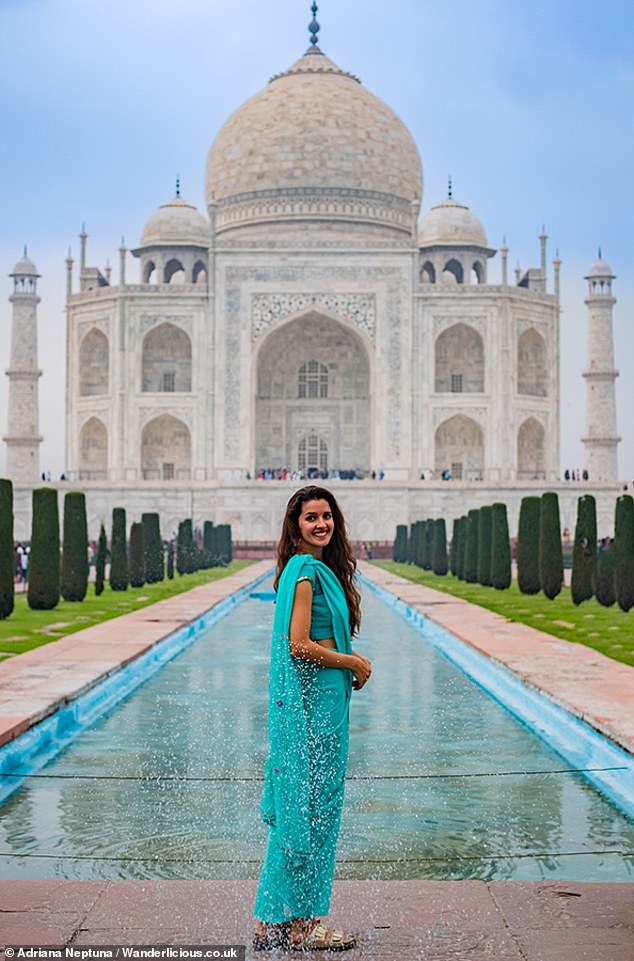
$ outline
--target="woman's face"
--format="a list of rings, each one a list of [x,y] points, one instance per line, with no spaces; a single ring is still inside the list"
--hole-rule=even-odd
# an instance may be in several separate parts
[[[302,506],[298,521],[300,536],[300,549],[311,554],[315,557],[320,558],[323,549],[331,540],[334,530],[334,522],[331,509],[327,499],[314,499],[305,502]]]

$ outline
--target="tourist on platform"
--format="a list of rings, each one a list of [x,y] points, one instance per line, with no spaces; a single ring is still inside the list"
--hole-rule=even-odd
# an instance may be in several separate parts
[[[351,649],[351,638],[360,628],[360,597],[354,582],[355,563],[340,508],[331,492],[319,486],[307,486],[294,493],[288,503],[277,551],[276,600],[271,652],[268,720],[270,749],[266,764],[261,813],[270,830],[254,908],[257,924],[253,945],[258,951],[278,947],[293,950],[345,950],[356,945],[359,936],[326,927],[318,916],[328,914],[347,767],[349,702],[352,689],[361,690],[371,675],[371,661]]]

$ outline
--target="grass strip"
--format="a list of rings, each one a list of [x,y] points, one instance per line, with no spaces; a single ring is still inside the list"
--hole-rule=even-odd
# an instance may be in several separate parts
[[[107,582],[101,595],[95,596],[93,583],[89,584],[88,593],[83,602],[68,602],[62,600],[53,610],[33,610],[28,606],[25,593],[16,593],[14,612],[10,617],[0,622],[0,660],[38,647],[83,629],[142,608],[196,587],[231,575],[255,562],[249,560],[234,560],[226,567],[218,567],[187,574],[137,588],[129,588],[125,591],[112,591]]]
[[[547,599],[543,594],[525,595],[520,592],[515,580],[506,591],[462,581],[451,575],[441,576],[409,564],[380,560],[372,563],[408,580],[463,599],[505,617],[508,621],[522,623],[568,641],[583,644],[617,661],[634,667],[634,609],[627,614],[615,605],[608,608],[601,605],[593,598],[576,607],[572,602],[569,587],[563,587],[561,593],[553,600]]]

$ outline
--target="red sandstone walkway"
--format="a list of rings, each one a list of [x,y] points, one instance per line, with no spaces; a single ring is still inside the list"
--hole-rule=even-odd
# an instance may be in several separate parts
[[[359,946],[341,957],[374,961],[634,961],[634,885],[555,882],[408,881],[335,881],[331,919],[342,926],[353,921],[362,936]],[[251,934],[250,916],[256,885],[253,881],[19,881],[0,883],[0,940],[3,945],[186,945],[248,945]],[[329,957],[321,952],[261,954],[247,948],[246,958],[281,957],[311,959]]]
[[[416,584],[376,566],[361,562],[359,568],[365,576],[482,653],[513,671],[528,685],[539,690],[630,752],[634,754],[634,668],[614,660],[581,644],[574,643],[506,619],[499,615],[442,592]]]
[[[436,881],[337,881],[334,888],[331,920],[341,925],[353,923],[362,932],[360,946],[343,957],[381,961],[634,961],[634,884],[619,883]],[[250,915],[255,889],[254,881],[0,881],[0,945],[193,945],[248,944],[251,928]],[[365,574],[484,653],[502,663],[627,748],[634,748],[634,671],[587,649],[522,626],[369,565],[361,565]],[[272,565],[264,561],[227,578],[0,663],[0,743],[10,739],[108,673],[137,656],[177,628],[188,623]],[[325,957],[324,955],[284,955],[293,958]],[[263,957],[247,949],[246,958]]]

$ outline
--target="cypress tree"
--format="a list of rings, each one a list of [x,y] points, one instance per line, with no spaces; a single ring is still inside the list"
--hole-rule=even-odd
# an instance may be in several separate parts
[[[174,575],[174,541],[169,541],[167,549],[167,579],[173,579]]]
[[[479,509],[472,509],[468,511],[467,519],[464,557],[464,579],[469,583],[476,583],[478,580],[479,528]]]
[[[577,516],[572,558],[571,595],[574,604],[578,605],[593,596],[594,585],[596,576],[597,552],[597,527],[595,498],[591,495],[583,495],[577,501]]]
[[[613,540],[602,547],[597,556],[597,563],[595,583],[595,598],[602,606],[611,607],[616,601],[615,579],[616,557],[615,547]]]
[[[164,579],[164,567],[163,546],[160,532],[159,517],[158,513],[146,513],[142,514],[143,536],[144,566],[144,579],[146,583],[156,583]]]
[[[177,570],[179,574],[192,573],[195,569],[195,561],[192,522],[191,519],[187,519],[179,523],[177,542]],[[214,527],[214,532],[218,529]]]
[[[456,576],[460,579],[464,579],[464,567],[465,547],[467,524],[467,518],[465,514],[458,518],[457,534],[456,563]]]
[[[401,563],[405,562],[407,555],[407,525],[397,525],[395,538],[393,546],[393,561]]]
[[[410,562],[416,566],[420,566],[421,549],[420,546],[420,521],[415,521],[412,525],[410,552]]]
[[[410,564],[415,563],[415,526],[416,522],[410,523],[407,544],[407,560]]]
[[[458,562],[459,533],[460,523],[460,518],[454,518],[452,525],[452,533],[450,551],[449,568],[453,576],[457,576]]]
[[[176,569],[180,576],[186,573],[185,532],[184,521],[180,521],[178,526],[176,552]]]
[[[103,523],[101,523],[96,558],[95,595],[99,596],[104,590],[105,571],[107,552],[107,541],[105,529]]]
[[[628,612],[634,605],[634,500],[631,495],[622,495],[617,499],[615,511],[615,537],[614,541],[616,566],[615,571],[615,584],[616,600],[623,611]]]
[[[129,568],[129,582],[132,587],[141,587],[145,584],[144,571],[143,527],[142,522],[133,522],[131,526],[130,535]]]
[[[15,569],[14,540],[13,489],[11,481],[7,479],[0,479],[0,620],[10,616],[14,608],[14,577]]]
[[[110,586],[113,591],[122,591],[128,588],[128,563],[126,539],[126,513],[124,508],[114,508],[112,514],[111,560],[110,573]]]
[[[433,572],[438,575],[443,576],[447,574],[448,568],[448,563],[446,537],[446,526],[444,518],[438,518],[433,523],[433,535],[432,566]]]
[[[32,609],[45,610],[53,609],[59,603],[60,591],[60,562],[59,517],[57,491],[50,488],[36,488],[32,494],[32,526],[29,561],[29,577],[27,597],[28,604]]]
[[[548,599],[553,599],[560,593],[563,582],[563,559],[560,524],[558,497],[555,492],[545,492],[541,497],[539,536],[539,562],[540,578],[543,592]]]
[[[432,570],[433,541],[434,535],[434,519],[428,519],[423,522],[423,560],[422,565],[425,570]]]
[[[61,575],[61,593],[65,601],[76,602],[83,601],[86,595],[89,571],[87,526],[85,496],[82,492],[71,491],[66,493],[64,500],[62,566]]]
[[[519,517],[517,553],[517,573],[518,585],[520,592],[529,595],[537,594],[541,589],[539,559],[540,498],[536,496],[529,496],[522,498]]]
[[[492,586],[500,590],[510,588],[512,577],[511,553],[506,503],[497,502],[492,505],[492,529],[491,578]]]
[[[218,552],[220,561],[222,565],[226,565],[230,563],[232,558],[231,541],[231,530],[230,525],[223,524],[217,526],[218,544]]]
[[[484,586],[491,586],[492,537],[492,508],[488,504],[479,509],[478,547],[478,582]]]
[[[214,566],[213,541],[213,522],[205,519],[203,527],[203,538],[204,566],[206,570]]]
[[[230,524],[225,525],[226,529],[226,558],[228,564],[232,563],[233,557],[232,529]]]

